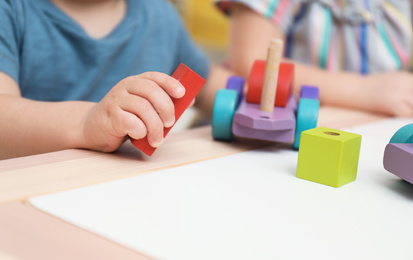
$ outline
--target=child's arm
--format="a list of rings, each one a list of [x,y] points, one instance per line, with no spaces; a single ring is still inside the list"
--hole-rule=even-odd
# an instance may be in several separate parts
[[[212,116],[212,112],[215,98],[216,91],[221,88],[225,88],[228,79],[234,72],[230,71],[223,67],[218,65],[211,65],[210,72],[205,85],[196,97],[195,105],[209,118],[213,117]]]
[[[171,126],[174,122],[174,110],[173,103],[170,97],[180,98],[184,95],[185,89],[177,80],[167,75],[156,72],[150,72],[127,78],[121,81],[98,103],[77,101],[59,102],[44,102],[29,100],[21,97],[17,83],[7,75],[0,72],[0,141],[0,158],[7,158],[72,148],[82,148],[108,152],[116,150],[125,140],[129,136],[138,139],[148,135],[148,141],[153,146],[159,146],[163,141],[163,128]]]
[[[399,116],[413,116],[413,77],[410,73],[404,72],[395,72],[364,76],[355,73],[339,72],[332,73],[313,66],[308,66],[296,62],[295,87],[296,93],[302,85],[314,85],[320,87],[320,101],[325,104],[341,106]],[[229,51],[229,63],[231,67],[236,73],[247,77],[255,59],[266,59],[266,54],[270,40],[273,38],[279,38],[285,40],[285,35],[270,21],[261,15],[242,5],[234,3],[231,14],[230,44]]]

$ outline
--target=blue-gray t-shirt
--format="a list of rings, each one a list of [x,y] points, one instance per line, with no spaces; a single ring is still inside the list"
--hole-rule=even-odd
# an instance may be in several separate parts
[[[179,64],[183,63],[205,78],[209,72],[209,63],[203,52],[192,42],[175,9],[167,0],[127,0],[127,12],[125,18],[109,35],[102,39],[94,39],[87,35],[83,28],[48,0],[0,0],[0,71],[7,73],[19,84],[23,97],[45,101],[84,100],[99,102],[114,85],[125,77],[142,73],[146,71],[157,71],[171,75]]]

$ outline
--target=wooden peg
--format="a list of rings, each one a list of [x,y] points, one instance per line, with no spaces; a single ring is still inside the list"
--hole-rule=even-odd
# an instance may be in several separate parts
[[[267,54],[267,59],[265,71],[264,81],[262,95],[261,99],[260,110],[268,112],[272,112],[274,110],[274,106],[277,84],[278,80],[279,68],[282,56],[283,50],[283,41],[279,39],[273,39],[270,43]]]

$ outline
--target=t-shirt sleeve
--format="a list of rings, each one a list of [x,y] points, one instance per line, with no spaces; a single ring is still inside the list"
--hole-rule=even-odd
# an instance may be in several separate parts
[[[178,63],[183,63],[189,67],[206,80],[208,76],[210,69],[210,62],[208,58],[204,52],[196,45],[187,32],[182,32],[180,39],[180,48],[178,52],[179,56],[178,60],[181,61]]]
[[[231,8],[234,3],[242,4],[248,7],[254,11],[269,19],[281,29],[287,33],[294,20],[294,15],[299,7],[299,4],[294,4],[294,1],[286,0],[271,1],[267,0],[214,0],[217,7],[223,12],[229,16],[231,12]]]
[[[185,26],[181,18],[174,8],[173,12],[174,20],[176,20],[176,32],[177,34],[175,39],[177,39],[176,64],[176,68],[181,62],[193,70],[198,74],[206,80],[208,76],[210,71],[210,63],[209,59],[205,53],[193,40]]]
[[[9,75],[18,83],[19,67],[19,49],[20,44],[19,33],[20,30],[19,25],[22,22],[18,20],[22,18],[21,5],[18,3],[21,1],[9,0],[1,0],[0,3],[0,65],[0,71],[1,71]]]

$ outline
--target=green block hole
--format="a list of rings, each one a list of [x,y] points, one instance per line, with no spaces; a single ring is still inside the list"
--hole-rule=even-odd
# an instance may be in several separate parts
[[[341,134],[334,132],[324,132],[324,134],[335,136],[339,136]]]

